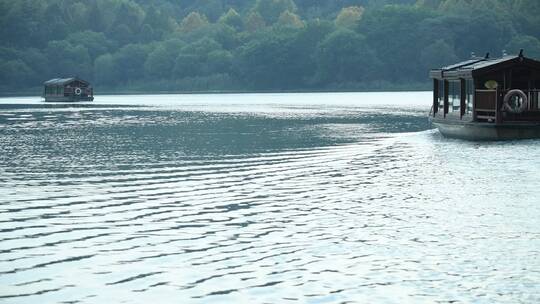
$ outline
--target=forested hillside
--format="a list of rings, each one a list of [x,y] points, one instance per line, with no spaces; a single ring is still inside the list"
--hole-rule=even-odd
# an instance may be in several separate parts
[[[429,68],[470,57],[472,51],[479,55],[489,52],[498,57],[504,48],[510,54],[524,47],[526,56],[540,57],[540,1],[536,0],[259,0],[18,0],[0,0],[0,92],[30,92],[47,79],[62,76],[77,75],[93,82],[97,92],[104,91],[222,91],[400,89],[416,88],[428,83],[427,72]]]

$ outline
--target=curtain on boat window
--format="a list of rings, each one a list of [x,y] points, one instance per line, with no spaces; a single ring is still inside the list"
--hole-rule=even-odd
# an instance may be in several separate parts
[[[472,79],[468,79],[470,80],[466,80],[466,109],[465,113],[468,114],[472,114],[473,109],[474,89],[474,83]]]
[[[449,110],[452,112],[459,112],[461,103],[460,94],[461,85],[460,81],[450,81],[449,84],[449,96],[448,94],[449,102]]]
[[[442,113],[443,113],[444,109],[444,87],[444,80],[438,80],[438,104],[439,112]]]

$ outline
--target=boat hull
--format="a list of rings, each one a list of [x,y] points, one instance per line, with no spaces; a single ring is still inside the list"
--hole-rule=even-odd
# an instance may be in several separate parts
[[[48,96],[44,97],[44,102],[76,102],[93,101],[95,97],[77,96],[78,97],[70,96]]]
[[[528,139],[533,139],[540,138],[540,123],[507,123],[501,124],[473,122],[465,122],[445,120],[432,120],[432,124],[437,127],[441,134],[446,137],[469,140],[505,140]]]

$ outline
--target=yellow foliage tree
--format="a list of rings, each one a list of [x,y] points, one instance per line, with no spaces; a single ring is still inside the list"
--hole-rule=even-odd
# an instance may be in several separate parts
[[[262,29],[266,26],[265,22],[263,18],[259,13],[255,12],[251,12],[247,17],[244,23],[245,30],[252,33]]]
[[[191,32],[197,30],[206,26],[209,25],[208,18],[207,20],[206,16],[197,12],[192,12],[186,16],[182,21],[180,25],[180,29],[184,32]]]
[[[363,7],[355,6],[350,6],[352,7],[347,7],[342,9],[336,18],[335,23],[336,25],[340,27],[351,28],[355,26],[361,19],[365,9]]]
[[[279,17],[276,24],[279,26],[293,28],[302,28],[305,26],[304,23],[299,16],[287,10],[283,12],[282,12]]]

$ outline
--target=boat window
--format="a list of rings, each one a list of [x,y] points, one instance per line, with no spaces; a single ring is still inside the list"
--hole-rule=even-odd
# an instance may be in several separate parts
[[[466,80],[466,114],[471,114],[473,110],[474,90],[474,83],[472,79],[468,79],[470,80]]]
[[[444,110],[444,80],[439,80],[438,83],[438,102],[439,112],[441,112],[441,114]]]
[[[461,102],[460,93],[461,86],[460,81],[450,81],[449,84],[449,96],[448,94],[449,102],[449,110],[453,112],[459,112],[460,110],[460,106]]]

